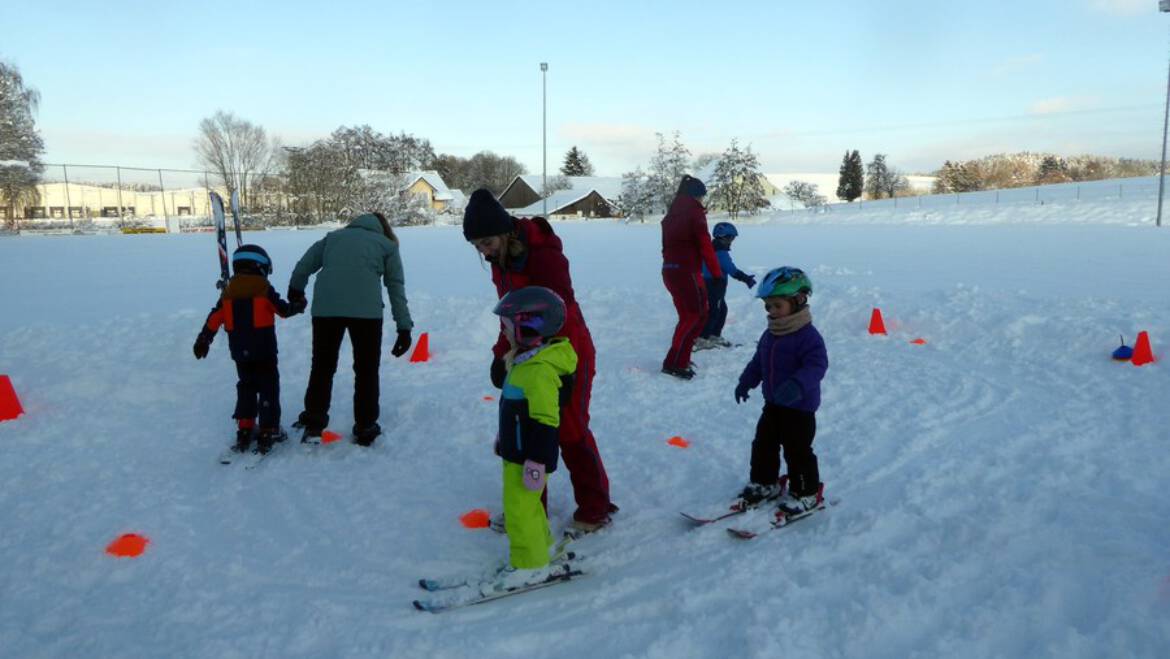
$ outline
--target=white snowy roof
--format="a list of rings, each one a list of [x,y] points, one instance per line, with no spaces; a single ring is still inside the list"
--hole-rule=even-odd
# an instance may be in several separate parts
[[[592,190],[596,190],[601,196],[610,201],[615,201],[621,195],[622,178],[618,177],[578,176],[571,176],[566,178],[572,186],[570,190],[580,191],[582,197]],[[527,174],[518,176],[531,188],[539,194],[543,187],[543,177],[539,174]],[[550,180],[556,177],[550,175]]]
[[[569,190],[561,190],[554,193],[547,198],[548,215],[556,214],[559,210],[578,202],[595,192],[605,197],[600,191],[593,188],[583,189],[574,188]],[[540,200],[524,208],[509,210],[512,214],[519,217],[544,215],[545,200]]]

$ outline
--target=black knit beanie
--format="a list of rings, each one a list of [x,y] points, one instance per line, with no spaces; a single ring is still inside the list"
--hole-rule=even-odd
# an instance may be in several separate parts
[[[466,240],[470,241],[476,239],[510,233],[514,230],[514,222],[512,218],[489,190],[482,188],[473,192],[465,208],[463,220],[463,232]]]

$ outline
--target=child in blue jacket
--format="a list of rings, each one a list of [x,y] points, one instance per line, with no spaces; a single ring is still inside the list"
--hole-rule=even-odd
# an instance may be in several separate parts
[[[816,428],[815,414],[820,404],[820,384],[828,367],[827,351],[822,337],[813,325],[807,302],[812,292],[812,283],[799,268],[783,267],[770,271],[761,282],[756,296],[763,299],[769,326],[759,340],[755,354],[742,373],[735,391],[736,403],[747,401],[749,391],[762,383],[765,402],[752,446],[750,482],[741,494],[744,504],[751,505],[777,498],[783,493],[779,483],[780,449],[787,464],[788,496],[780,503],[779,512],[789,516],[804,514],[823,506],[823,486],[820,480],[817,459],[812,449]]]
[[[695,345],[695,350],[700,350],[721,347],[730,347],[732,344],[721,336],[728,310],[725,298],[729,276],[743,282],[750,289],[756,285],[755,277],[738,269],[732,260],[730,253],[731,244],[738,235],[736,227],[728,222],[721,222],[714,225],[712,244],[722,272],[722,277],[713,277],[704,263],[702,273],[707,289],[709,314],[708,319]]]

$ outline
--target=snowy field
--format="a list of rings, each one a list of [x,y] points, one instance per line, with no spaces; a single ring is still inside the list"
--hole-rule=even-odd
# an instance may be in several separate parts
[[[7,657],[562,657],[1170,657],[1170,369],[1165,361],[1139,368],[1108,359],[1119,339],[1147,329],[1158,355],[1170,341],[1170,228],[1153,229],[1151,201],[934,209],[929,214],[862,212],[843,218],[794,214],[744,223],[732,254],[740,267],[758,274],[783,263],[802,266],[815,280],[812,313],[831,356],[815,443],[828,496],[842,504],[792,527],[744,543],[715,528],[689,529],[677,513],[715,510],[744,484],[761,395],[737,407],[732,387],[765,323],[761,304],[732,281],[727,335],[743,347],[697,354],[698,378],[683,383],[657,373],[675,318],[661,281],[658,224],[558,223],[599,356],[592,421],[620,510],[611,529],[577,542],[588,577],[543,591],[436,616],[411,609],[418,577],[480,572],[507,552],[503,536],[460,527],[458,517],[472,508],[500,508],[499,466],[491,448],[496,415],[487,371],[496,328],[489,275],[455,226],[401,230],[409,297],[418,331],[430,332],[433,361],[414,365],[384,353],[381,421],[387,432],[371,450],[340,442],[311,452],[284,444],[255,472],[214,462],[233,434],[234,371],[221,333],[208,360],[195,361],[190,347],[215,295],[216,267],[212,235],[0,238],[0,373],[10,375],[27,413],[0,426],[0,655]],[[309,368],[310,323],[303,315],[279,324],[285,426],[296,418]],[[321,231],[250,233],[275,259],[274,282],[283,293],[294,261]],[[345,348],[335,387],[332,430],[348,432],[353,378]],[[105,545],[127,531],[149,536],[148,550],[137,559],[108,557]],[[573,510],[564,469],[551,479],[550,514],[557,529]],[[889,337],[869,336],[866,329],[872,307],[883,310]],[[665,443],[676,434],[692,442],[685,450]]]

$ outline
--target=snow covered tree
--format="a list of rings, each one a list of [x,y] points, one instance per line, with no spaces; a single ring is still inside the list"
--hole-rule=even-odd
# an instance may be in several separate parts
[[[837,198],[850,203],[862,196],[864,185],[863,163],[858,150],[845,153],[839,172],[839,179],[836,194]]]
[[[0,61],[0,205],[6,209],[6,222],[10,228],[15,228],[18,207],[39,205],[39,196],[36,186],[44,169],[39,159],[44,150],[43,141],[35,127],[33,116],[39,101],[39,93],[34,89],[25,87],[22,77],[16,67]]]
[[[672,142],[668,145],[662,133],[656,133],[658,144],[657,151],[650,164],[649,181],[655,206],[665,211],[671,204],[675,195],[682,176],[687,173],[690,151],[681,143],[680,132],[674,131]]]
[[[560,169],[561,173],[565,176],[594,176],[594,168],[585,153],[581,151],[574,145],[566,154],[563,165]]]
[[[629,219],[637,219],[644,222],[646,215],[654,210],[654,190],[649,177],[640,167],[634,171],[623,174],[621,192],[617,204],[621,212]]]
[[[783,190],[784,194],[794,201],[798,201],[807,208],[815,208],[825,205],[827,198],[820,194],[817,185],[803,181],[795,180],[788,183]]]
[[[741,212],[755,213],[761,208],[769,206],[761,179],[762,175],[757,157],[750,148],[740,149],[735,138],[721,155],[711,181],[707,182],[712,205],[728,212],[733,220]]]
[[[341,126],[333,132],[330,138],[340,149],[347,161],[361,169],[385,171],[401,174],[425,168],[437,158],[429,141],[403,132],[396,135],[384,135],[367,125],[353,127]]]

